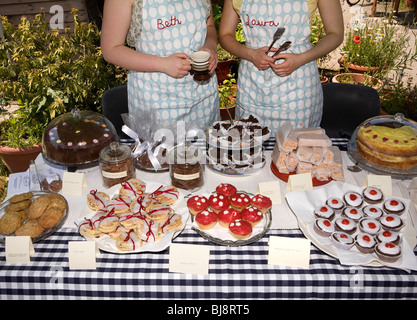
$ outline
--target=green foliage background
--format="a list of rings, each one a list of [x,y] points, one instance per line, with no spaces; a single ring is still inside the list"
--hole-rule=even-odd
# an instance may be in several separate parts
[[[5,41],[0,41],[0,96],[18,102],[19,108],[14,118],[3,124],[2,145],[6,144],[10,146],[22,146],[31,144],[35,141],[40,142],[43,131],[49,122],[56,117],[76,107],[82,110],[89,110],[101,112],[101,95],[108,89],[127,82],[127,71],[106,62],[103,58],[100,46],[100,31],[96,25],[92,23],[86,24],[79,21],[77,9],[73,9],[74,29],[60,34],[57,30],[51,30],[45,20],[45,13],[38,14],[32,22],[23,17],[18,27],[9,23],[6,17],[2,17],[5,34]],[[15,136],[16,132],[22,132],[24,138],[16,141]]]

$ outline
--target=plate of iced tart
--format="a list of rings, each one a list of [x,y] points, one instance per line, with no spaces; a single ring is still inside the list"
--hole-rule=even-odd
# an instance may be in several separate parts
[[[407,211],[410,201],[406,199],[384,195],[382,191],[374,186],[365,188],[344,184],[342,188],[334,185],[324,187],[310,191],[301,191],[288,193],[286,197],[287,203],[298,219],[299,226],[303,233],[319,249],[333,257],[338,258],[342,264],[372,266],[376,267],[386,265],[406,269],[417,269],[416,258],[407,240],[405,229],[410,227]]]
[[[249,244],[260,240],[266,233],[269,229],[272,221],[271,212],[272,202],[270,198],[260,194],[253,195],[244,191],[237,190],[232,184],[224,183],[220,183],[212,193],[208,192],[202,192],[191,195],[186,199],[187,207],[191,215],[192,223],[192,229],[205,239],[214,243],[227,246],[240,246]]]
[[[173,238],[183,230],[189,217],[189,211],[185,208],[180,208],[179,204],[183,197],[176,187],[168,185],[163,185],[153,182],[146,182],[139,179],[131,179],[108,189],[102,190],[95,189],[90,191],[87,196],[87,205],[82,212],[82,218],[76,224],[81,235],[88,239],[93,239],[98,243],[98,248],[104,251],[114,253],[126,253],[157,252],[162,251],[169,247]]]

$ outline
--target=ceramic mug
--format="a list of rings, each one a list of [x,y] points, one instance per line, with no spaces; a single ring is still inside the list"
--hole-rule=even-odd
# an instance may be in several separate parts
[[[209,69],[208,71],[209,63],[210,53],[206,51],[197,51],[191,54],[191,65],[194,76],[194,80],[197,81],[205,81],[209,79],[210,79]]]

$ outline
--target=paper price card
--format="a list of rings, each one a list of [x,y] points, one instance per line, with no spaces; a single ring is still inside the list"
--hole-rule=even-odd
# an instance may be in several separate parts
[[[366,179],[365,179],[363,187],[365,188],[369,186],[375,187],[380,189],[386,197],[391,196],[392,196],[392,185],[391,176],[377,175],[367,175]]]
[[[71,270],[92,270],[96,269],[96,257],[99,257],[99,251],[97,245],[95,241],[69,241],[68,244],[69,262],[69,266]]]
[[[174,272],[191,274],[208,275],[209,263],[210,246],[206,245],[199,245],[177,244],[171,244],[170,248],[169,263],[169,271]]]
[[[313,189],[312,178],[311,173],[306,173],[302,174],[298,174],[290,175],[288,179],[287,190],[292,191],[311,190]]]
[[[263,182],[258,184],[258,190],[257,188],[258,193],[266,196],[270,198],[272,202],[273,205],[276,205],[281,204],[281,194],[279,181],[272,181],[268,182]]]
[[[85,177],[83,173],[71,172],[64,172],[63,175],[63,187],[61,192],[64,194],[70,194],[81,195],[84,187],[88,186],[87,185]]]
[[[282,237],[270,236],[269,241],[269,247],[268,264],[307,269],[309,268],[310,254],[310,240],[301,238],[294,238]]]
[[[6,264],[23,264],[30,263],[30,257],[34,255],[35,253],[32,241],[29,236],[14,236],[10,237],[5,237]]]

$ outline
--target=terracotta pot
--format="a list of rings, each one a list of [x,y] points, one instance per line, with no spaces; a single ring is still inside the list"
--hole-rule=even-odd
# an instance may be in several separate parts
[[[359,73],[342,73],[337,75],[332,78],[332,82],[340,83],[344,83],[361,84],[366,85],[364,80],[367,80],[369,84],[373,84],[371,85],[374,89],[379,90],[382,86],[382,82],[379,80],[373,77]],[[348,81],[344,81],[343,78],[346,77],[350,80]]]
[[[376,73],[379,69],[379,67],[373,67],[356,65],[351,63],[347,64],[347,65],[349,72],[354,73],[360,73],[362,74],[367,73],[372,75],[372,74]],[[342,66],[345,66],[344,57],[343,55],[339,60],[339,64]]]
[[[229,76],[228,76],[231,72],[231,62],[234,60],[228,60],[224,61],[219,61],[217,65],[216,71],[216,75],[218,80],[218,84],[221,85],[223,84],[223,81],[229,79]]]
[[[26,171],[29,167],[31,160],[35,160],[42,150],[42,145],[37,145],[24,148],[13,148],[2,146],[0,146],[0,155],[2,158],[4,163],[11,173],[22,172]]]

